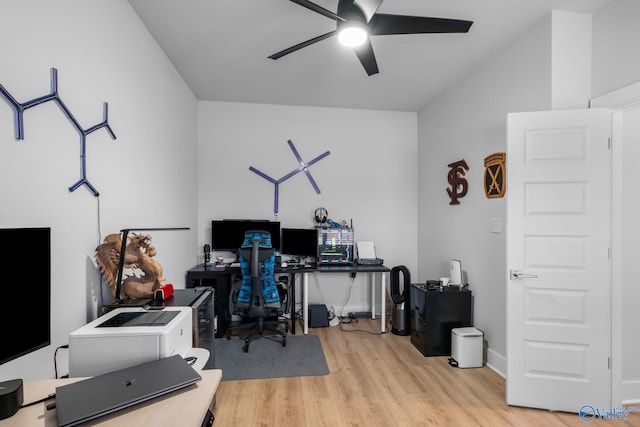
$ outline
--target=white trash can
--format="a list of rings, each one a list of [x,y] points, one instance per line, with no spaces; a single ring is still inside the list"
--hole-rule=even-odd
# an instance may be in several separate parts
[[[451,344],[451,357],[448,362],[453,366],[461,368],[483,367],[483,332],[473,327],[464,327],[462,328],[456,328],[452,329]]]

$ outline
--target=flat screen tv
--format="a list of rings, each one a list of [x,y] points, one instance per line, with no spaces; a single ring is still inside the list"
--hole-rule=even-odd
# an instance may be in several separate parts
[[[280,252],[287,255],[305,257],[317,257],[318,245],[318,233],[317,229],[289,228],[282,228],[281,233],[281,247]]]
[[[0,269],[3,281],[1,297],[5,307],[14,306],[14,310],[0,310],[0,324],[2,328],[0,335],[0,364],[5,363],[51,344],[51,233],[50,228],[0,228],[0,246],[4,249],[4,253],[0,258]]]
[[[237,252],[244,240],[245,232],[251,230],[260,230],[269,232],[271,235],[272,248],[280,249],[280,222],[276,221],[248,219],[227,219],[223,220],[212,220],[212,241],[211,246],[213,251],[228,251]]]

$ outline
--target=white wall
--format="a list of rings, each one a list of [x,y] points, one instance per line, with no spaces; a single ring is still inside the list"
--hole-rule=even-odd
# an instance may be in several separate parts
[[[622,305],[614,307],[616,320],[620,319],[621,331],[614,331],[613,335],[620,345],[622,354],[622,383],[621,398],[624,403],[640,402],[640,367],[636,362],[640,357],[640,342],[637,338],[636,328],[640,323],[640,313],[637,309],[637,303],[640,299],[640,289],[636,283],[636,270],[637,244],[640,234],[637,223],[640,206],[637,197],[629,197],[635,190],[640,177],[636,166],[640,158],[640,111],[637,105],[637,86],[640,81],[640,58],[637,53],[640,36],[640,2],[633,0],[615,0],[593,16],[593,33],[592,100],[633,84],[635,88],[625,93],[633,92],[636,105],[616,114],[614,122],[622,128],[615,128],[613,145],[614,163],[613,201],[614,206],[614,236],[614,298],[622,298]]]
[[[622,355],[623,399],[628,400],[640,401],[640,367],[637,362],[640,358],[640,343],[638,339],[637,329],[640,324],[640,312],[637,305],[640,300],[640,288],[637,284],[638,276],[637,268],[638,244],[640,237],[640,225],[638,221],[640,217],[640,204],[637,198],[627,196],[637,191],[637,184],[640,180],[640,172],[637,167],[640,156],[640,106],[624,112],[624,136],[621,151],[622,165],[623,169],[621,187],[614,190],[623,204],[621,223],[623,232],[620,237],[622,246],[621,262],[622,270],[620,278],[622,286],[623,301],[622,310]]]
[[[467,79],[450,90],[419,113],[419,245],[421,277],[437,277],[446,272],[447,259],[461,258],[475,296],[475,324],[484,331],[489,348],[487,361],[501,373],[506,365],[505,293],[506,289],[505,236],[488,233],[490,218],[505,218],[505,200],[489,200],[484,197],[482,185],[484,155],[506,150],[505,129],[507,112],[513,112],[551,109],[551,29],[549,16],[524,36],[488,60],[485,65],[471,72]],[[634,0],[614,0],[592,16],[592,42],[591,99],[640,80],[640,57],[636,54],[640,37],[640,3]],[[631,258],[635,255],[636,231],[630,226],[624,252],[624,305],[613,310],[623,310],[623,399],[637,401],[640,381],[640,371],[635,362],[640,354],[640,344],[632,331],[640,322],[632,301],[637,301],[637,288],[634,284]],[[447,186],[447,164],[464,158],[471,168],[466,177],[470,184],[469,193],[458,206],[448,206]],[[637,216],[638,203],[627,196],[623,216],[625,224]],[[636,182],[635,177],[625,167],[624,183]],[[632,165],[636,160],[626,158],[626,154],[632,151],[625,140],[625,162]],[[638,135],[636,129],[626,131],[628,135]]]
[[[506,206],[504,198],[488,199],[484,193],[484,158],[491,154],[506,151],[506,116],[508,112],[550,109],[550,19],[546,19],[473,72],[467,79],[448,91],[419,114],[419,252],[420,260],[419,274],[422,279],[433,279],[448,274],[448,260],[452,258],[460,259],[474,297],[474,325],[483,331],[489,348],[487,361],[500,371],[504,369],[506,350],[506,290],[505,286],[506,242]],[[461,199],[459,205],[450,205],[447,165],[463,158],[469,167],[466,177],[469,187],[467,195]],[[498,234],[489,232],[492,217],[501,220],[503,232]]]
[[[592,90],[592,99],[603,95],[636,82],[640,79],[640,58],[638,54],[640,27],[640,2],[636,0],[614,0],[596,13],[593,17]]]
[[[417,140],[417,113],[412,113],[214,102],[199,102],[199,179],[198,240],[200,246],[211,241],[211,220],[229,218],[274,219],[274,185],[250,170],[250,165],[277,180],[300,167],[286,141],[291,140],[304,161],[308,162],[328,150],[331,154],[313,165],[308,169],[322,192],[317,195],[304,173],[299,173],[280,184],[278,218],[283,227],[314,227],[313,216],[317,207],[326,207],[330,218],[337,222],[352,221],[356,240],[374,240],[378,257],[384,258],[386,266],[405,265],[417,276]],[[330,275],[317,273],[309,282],[309,303],[324,303],[338,315],[346,304],[344,312],[368,310],[369,293],[363,277],[357,277],[350,293],[351,278],[347,275]]]
[[[0,83],[21,104],[50,92],[50,68],[58,68],[58,94],[84,130],[103,121],[103,102],[109,103],[109,122],[117,138],[113,141],[103,128],[86,137],[87,177],[101,195],[96,198],[84,186],[71,193],[68,188],[80,178],[80,137],[62,111],[52,102],[33,107],[24,113],[24,140],[15,140],[13,113],[7,102],[0,103],[0,227],[24,227],[43,226],[52,228],[52,266],[51,345],[45,348],[0,366],[0,380],[19,378],[54,378],[54,349],[68,343],[68,334],[94,318],[101,300],[101,278],[94,261],[94,249],[106,235],[127,227],[186,226],[192,231],[150,233],[168,282],[184,286],[184,272],[197,260],[196,233],[197,177],[196,134],[197,102],[125,0],[69,0],[52,2],[47,0],[0,1],[0,50],[1,54]],[[30,292],[28,271],[23,282],[2,285],[24,287],[24,301],[14,302],[13,310],[27,310]],[[58,352],[58,375],[67,374],[66,350]],[[2,328],[18,327],[28,333],[27,324],[17,323]],[[37,260],[37,253],[24,254]]]

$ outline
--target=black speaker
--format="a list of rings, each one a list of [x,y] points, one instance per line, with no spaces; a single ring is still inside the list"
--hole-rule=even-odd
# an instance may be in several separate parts
[[[8,418],[14,415],[19,409],[23,403],[23,382],[21,378],[7,381],[0,382],[0,419]]]
[[[309,327],[313,328],[322,327],[328,327],[329,325],[328,313],[326,305],[322,304],[321,306],[320,304],[314,305],[310,304],[308,307],[309,323]]]

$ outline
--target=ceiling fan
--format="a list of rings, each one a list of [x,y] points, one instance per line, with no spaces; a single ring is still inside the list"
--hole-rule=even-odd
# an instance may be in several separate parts
[[[336,21],[336,29],[283,50],[267,57],[275,60],[337,34],[342,43],[342,37],[350,32],[359,34],[361,44],[350,43],[355,53],[369,76],[377,74],[379,70],[370,39],[372,35],[414,34],[427,33],[467,33],[473,23],[472,21],[427,17],[396,15],[376,13],[383,0],[339,0],[336,14],[308,0],[290,0],[290,1],[326,17]]]

